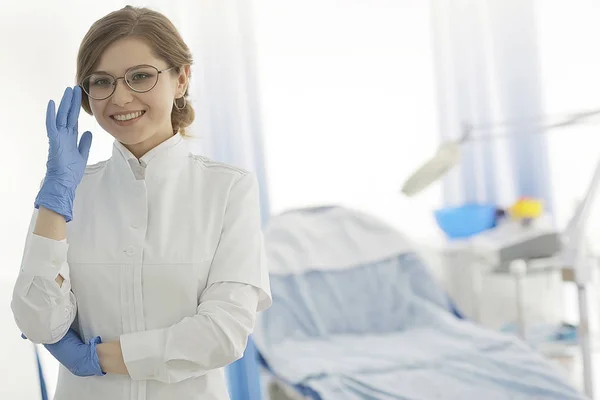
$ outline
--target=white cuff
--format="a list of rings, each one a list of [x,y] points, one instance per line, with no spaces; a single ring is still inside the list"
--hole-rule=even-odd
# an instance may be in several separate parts
[[[24,253],[21,272],[28,275],[33,276],[45,277],[54,279],[59,273],[68,275],[63,277],[69,280],[68,269],[65,265],[67,261],[68,244],[64,241],[59,241],[43,237],[35,234],[31,234],[26,248]]]
[[[120,335],[120,339],[121,347],[124,361],[130,376],[134,380],[140,380],[155,379],[162,380],[166,374],[165,366],[164,353],[167,336],[167,329],[157,329],[153,330]]]

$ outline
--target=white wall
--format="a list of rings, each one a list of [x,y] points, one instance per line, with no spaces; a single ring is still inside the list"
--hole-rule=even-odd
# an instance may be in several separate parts
[[[600,2],[593,0],[576,0],[567,2],[545,1],[538,1],[538,26],[545,105],[548,113],[556,114],[593,109],[600,109],[600,53],[597,49],[597,43],[600,36],[600,26],[597,22],[600,17]],[[589,182],[596,161],[600,155],[599,116],[593,125],[566,129],[562,131],[556,130],[549,136],[554,194],[559,221],[564,224],[570,216],[575,202],[582,194]],[[600,225],[595,224],[595,231],[600,232]]]
[[[408,174],[436,150],[438,142],[428,2],[419,0],[312,0],[300,1],[256,0],[256,18],[259,82],[271,205],[274,213],[293,208],[325,203],[340,203],[379,215],[412,235],[425,236],[437,231],[430,211],[439,204],[440,190],[438,186],[409,201],[399,194],[399,188]]]

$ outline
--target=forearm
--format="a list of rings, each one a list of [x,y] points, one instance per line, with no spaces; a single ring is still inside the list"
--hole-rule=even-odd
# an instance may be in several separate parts
[[[97,345],[97,353],[100,366],[103,372],[110,374],[117,374],[128,375],[128,371],[124,361],[120,341],[115,341],[111,342],[101,343]]]
[[[223,367],[242,357],[249,335],[254,328],[258,295],[255,287],[236,283],[219,283],[206,290],[201,299],[197,314],[192,317],[187,317],[178,323],[168,328],[125,334],[120,337],[123,358],[130,376],[135,380],[143,380],[152,379],[167,383],[172,383],[203,375],[209,371]]]
[[[64,216],[47,209],[42,206],[40,206],[33,234],[58,241],[66,239],[66,222]],[[55,279],[60,288],[62,286],[64,279],[59,273]]]
[[[67,261],[68,245],[65,240],[57,240],[34,233],[38,224],[43,235],[47,230],[52,231],[44,221],[48,219],[44,214],[52,218],[51,212],[42,210],[34,210],[30,224],[19,274],[15,283],[11,306],[17,325],[30,340],[36,343],[54,343],[64,336],[74,319],[77,309],[75,297],[71,290],[69,275],[69,267]],[[41,222],[37,224],[39,215]],[[59,234],[56,238],[63,236]]]

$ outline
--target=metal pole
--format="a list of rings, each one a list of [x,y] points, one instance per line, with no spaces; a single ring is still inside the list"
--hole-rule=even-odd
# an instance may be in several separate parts
[[[481,324],[482,323],[481,316],[482,299],[483,277],[483,273],[484,266],[477,260],[471,260],[476,262],[470,263],[471,268],[475,267],[475,271],[471,270],[471,280],[472,290],[474,297],[474,302],[473,314],[474,320]]]
[[[592,279],[593,273],[592,269],[596,269],[596,264],[590,257],[586,241],[587,225],[595,200],[598,187],[600,183],[600,158],[599,158],[591,181],[589,185],[584,199],[569,224],[565,233],[567,240],[565,252],[565,265],[572,266],[575,274],[575,281],[578,291],[579,312],[580,316],[578,336],[582,353],[584,386],[586,395],[594,399],[593,374],[593,365],[592,361],[589,316],[589,307],[587,295],[588,284]]]
[[[524,285],[527,268],[527,264],[525,260],[515,260],[510,263],[510,269],[511,273],[515,279],[516,287],[517,318],[519,336],[525,341],[526,339],[526,325],[525,318],[524,295]]]
[[[592,370],[592,346],[590,334],[589,317],[589,309],[587,293],[587,283],[577,283],[579,306],[579,310],[580,320],[578,330],[578,339],[580,343],[582,360],[583,364],[584,384],[585,393],[590,399],[594,399],[594,392]]]

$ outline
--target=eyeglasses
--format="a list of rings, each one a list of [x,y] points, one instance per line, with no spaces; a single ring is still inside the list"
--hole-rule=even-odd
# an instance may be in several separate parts
[[[110,74],[105,72],[96,72],[83,79],[80,85],[86,94],[91,98],[97,100],[103,100],[109,98],[115,92],[118,79],[123,79],[127,86],[133,91],[139,93],[148,92],[156,86],[160,74],[174,68],[173,66],[159,71],[156,67],[149,65],[138,65],[127,69],[124,76],[116,78]]]

